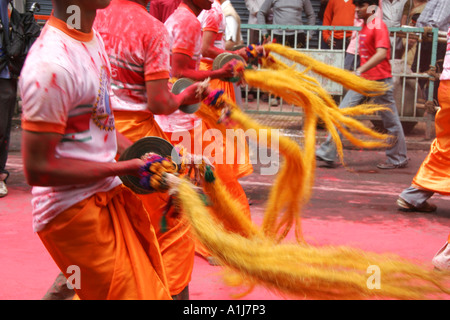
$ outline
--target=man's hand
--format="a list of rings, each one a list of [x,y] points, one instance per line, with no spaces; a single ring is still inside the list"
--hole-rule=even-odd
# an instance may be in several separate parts
[[[229,61],[229,62],[225,64],[222,68],[219,69],[221,76],[221,78],[230,78],[234,76],[234,63],[233,61]]]
[[[244,48],[241,48],[235,51],[231,52],[231,53],[241,56],[246,62],[248,59],[247,53],[246,51],[246,47],[242,47]]]
[[[188,176],[190,177],[191,181],[194,185],[200,185],[202,182],[200,169],[200,165],[202,164],[207,165],[213,168],[215,168],[214,167],[208,158],[202,155],[198,155],[189,153],[187,153],[186,158],[186,163],[189,170],[188,171]]]
[[[182,101],[181,105],[190,105],[198,103],[204,99],[202,90],[199,90],[201,83],[197,82],[184,89],[183,92],[179,94],[182,95]]]

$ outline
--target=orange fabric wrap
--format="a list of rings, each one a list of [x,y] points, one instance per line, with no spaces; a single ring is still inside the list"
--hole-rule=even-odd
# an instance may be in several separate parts
[[[75,290],[78,296],[84,300],[103,300],[107,299],[118,300],[128,299],[165,300],[172,299],[167,289],[167,282],[156,236],[148,215],[138,198],[127,187],[119,186],[110,191],[99,193],[75,205],[57,216],[38,234],[50,254],[58,266],[68,279],[72,274],[66,272],[68,267],[73,265],[80,267],[80,288]]]
[[[229,164],[225,163],[226,156],[226,140],[224,137],[223,156],[223,164],[214,164],[215,168],[215,172],[221,179],[230,195],[241,203],[245,215],[251,220],[251,215],[247,197],[243,189],[238,180],[240,178],[249,175],[253,172],[253,167],[250,161],[248,150],[245,153],[245,162],[242,164],[238,164],[237,159],[238,152],[237,151],[238,145],[234,144],[235,150],[234,149],[235,160],[233,164]],[[234,102],[236,101],[234,88],[231,82],[226,82],[219,79],[212,79],[209,84],[211,89],[221,89]],[[203,257],[207,257],[211,255],[205,247],[196,239],[195,251]],[[199,69],[202,70],[212,70],[212,62],[203,60],[200,64]],[[206,130],[210,129],[202,120],[202,137],[197,137],[197,138],[202,138]],[[194,140],[194,129],[190,131],[191,139],[191,145],[194,146],[194,143],[201,143]],[[201,142],[203,151],[209,144]],[[174,141],[173,143],[178,143]]]
[[[162,233],[160,224],[165,207],[166,208],[169,198],[168,193],[152,193],[147,195],[138,195],[147,210],[156,233],[163,260],[171,295],[177,295],[190,283],[194,262],[194,256],[195,252],[194,243],[190,235],[189,226],[180,214],[178,214],[172,209],[166,214],[168,231]],[[116,129],[132,141],[135,142],[141,138],[148,136],[155,136],[163,138],[170,141],[155,121],[151,113],[140,112],[114,111]]]
[[[413,180],[413,184],[426,189],[445,195],[450,195],[450,169],[450,126],[448,125],[450,120],[450,80],[442,80],[439,85],[438,98],[441,109],[437,113],[435,119],[436,137],[432,143],[430,152],[422,164]]]
[[[220,177],[221,180],[232,197],[239,201],[244,211],[243,212],[250,220],[251,218],[250,208],[247,197],[235,174],[234,165],[225,163],[225,155],[224,157],[224,163],[220,164],[212,163],[215,167],[215,174]],[[201,135],[197,133],[197,136],[195,133],[196,127],[188,132],[191,138],[190,147],[186,142],[180,138],[181,141],[177,140],[170,140],[172,144],[176,145],[179,144],[183,145],[189,153],[195,153],[194,146],[195,146],[201,143],[202,149],[202,153],[208,145],[215,143],[212,141],[200,141],[208,129],[209,129],[205,121],[202,121]],[[203,257],[208,257],[210,254],[197,239],[195,241],[195,251]],[[215,149],[212,149],[211,156],[215,157]],[[166,133],[168,137],[172,137],[172,133]],[[225,147],[225,140],[224,142],[224,149]]]
[[[238,154],[237,149],[237,144],[235,144],[235,159],[233,167],[233,171],[236,178],[237,179],[250,175],[253,171],[253,167],[250,161],[249,153],[247,147],[245,154],[245,160],[243,164],[238,164],[237,157]],[[235,91],[232,83],[230,82],[223,81],[219,79],[212,79],[210,82],[210,88],[214,90],[215,89],[219,89],[224,90],[224,94],[234,102],[236,102],[235,95]],[[206,62],[202,61],[200,64],[200,70],[212,70],[212,62]]]

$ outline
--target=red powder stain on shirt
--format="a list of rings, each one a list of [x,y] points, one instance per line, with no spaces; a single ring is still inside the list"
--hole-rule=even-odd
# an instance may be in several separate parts
[[[90,55],[90,53],[88,49],[84,43],[82,43],[83,48],[87,51],[85,52],[88,52]]]
[[[52,75],[51,86],[56,88],[60,90],[61,90],[61,89],[57,83],[56,81],[57,77],[57,76],[54,72]]]
[[[105,135],[104,140],[105,144],[106,143],[108,139],[108,135]]]
[[[37,83],[35,83],[37,88],[39,89],[40,87],[40,85],[38,81],[35,82]]]

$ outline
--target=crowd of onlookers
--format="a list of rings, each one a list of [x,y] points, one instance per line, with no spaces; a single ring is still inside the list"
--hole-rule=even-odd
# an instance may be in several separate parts
[[[256,24],[263,25],[267,24],[286,25],[297,25],[349,26],[361,26],[361,21],[355,16],[355,6],[352,0],[321,0],[319,11],[315,12],[310,0],[289,1],[259,0],[245,0],[245,4],[249,12],[248,25]],[[447,20],[450,5],[445,6],[445,0],[380,0],[377,12],[389,28],[394,27],[408,26],[413,27],[435,27],[442,31],[447,32],[449,24]],[[355,32],[347,31],[333,31],[325,30],[321,32],[309,32],[310,37],[315,36],[320,49],[341,49],[345,47],[348,53],[355,54]],[[249,42],[256,43],[260,40],[259,35],[272,34],[274,39],[280,43],[298,48],[306,47],[306,30],[297,30],[297,37],[294,30],[274,30],[258,29],[251,30]],[[416,67],[414,58],[417,51],[416,40],[409,36],[408,44],[403,36],[391,36],[391,46],[395,49],[394,58],[407,59],[409,66]],[[426,42],[422,49],[422,53],[425,57],[421,62],[421,73],[424,69],[429,67],[430,46]],[[445,50],[444,42],[438,49],[439,53],[438,60],[443,60],[443,54]],[[437,5],[441,9],[435,10]]]

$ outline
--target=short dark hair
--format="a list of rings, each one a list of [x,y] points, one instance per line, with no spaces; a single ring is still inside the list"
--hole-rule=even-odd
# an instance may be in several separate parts
[[[357,6],[366,3],[370,5],[375,5],[379,6],[379,0],[353,0],[353,4]]]

